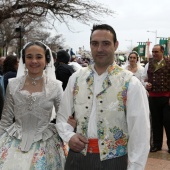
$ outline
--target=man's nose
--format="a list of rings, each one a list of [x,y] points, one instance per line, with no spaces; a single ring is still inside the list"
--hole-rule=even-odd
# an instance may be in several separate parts
[[[99,43],[97,50],[100,51],[104,50],[103,49],[103,47],[102,43]]]

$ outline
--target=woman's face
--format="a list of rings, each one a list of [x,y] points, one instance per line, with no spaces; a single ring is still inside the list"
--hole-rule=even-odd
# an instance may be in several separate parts
[[[37,45],[33,45],[29,47],[25,50],[25,63],[26,67],[28,70],[28,74],[33,77],[37,77],[42,75],[43,73],[43,71],[47,63],[45,57],[45,50],[41,47]]]
[[[129,60],[130,66],[132,63],[132,65],[137,63],[137,58],[136,54],[132,54],[129,56]]]

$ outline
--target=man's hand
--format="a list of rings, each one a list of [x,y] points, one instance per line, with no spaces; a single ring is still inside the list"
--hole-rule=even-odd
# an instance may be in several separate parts
[[[88,144],[88,140],[84,137],[79,134],[76,134],[72,136],[69,142],[69,146],[72,150],[76,152],[80,152],[84,149],[86,144]]]
[[[152,84],[151,83],[147,83],[146,85],[146,89],[149,90],[152,88]]]

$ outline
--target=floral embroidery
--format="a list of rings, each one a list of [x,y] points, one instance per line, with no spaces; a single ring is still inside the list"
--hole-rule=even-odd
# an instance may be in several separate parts
[[[77,76],[73,89],[73,96],[77,95],[79,90],[78,82],[78,78]]]
[[[86,81],[88,85],[89,86],[93,85],[94,81],[94,77],[93,74],[95,73],[91,72],[89,76],[87,77]]]
[[[116,68],[114,67],[116,66],[113,65],[109,66],[108,70],[108,74],[109,74]]]
[[[123,134],[123,131],[116,127],[113,128],[111,128],[110,131],[112,134],[113,132],[113,136],[115,140],[114,141],[110,140],[107,140],[106,138],[105,142],[107,147],[108,150],[109,148],[109,154],[107,156],[108,160],[109,159],[113,157],[117,157],[120,156],[125,155],[127,151],[126,148],[127,144],[127,140],[126,135]]]
[[[124,70],[122,68],[117,66],[118,65],[112,65],[108,68],[108,72],[109,76],[115,74],[113,75],[118,75],[116,74],[120,73],[121,70]]]
[[[117,98],[119,102],[119,106],[118,111],[124,111],[126,106],[127,94],[127,90],[129,85],[129,81],[126,81],[124,86],[122,87],[122,91],[118,92]]]
[[[0,141],[0,169],[4,168],[9,169],[11,169],[11,163],[12,165],[12,169],[15,170],[21,169],[40,170],[63,170],[65,161],[62,147],[56,148],[59,146],[57,145],[62,146],[62,144],[61,140],[58,140],[58,134],[55,135],[45,141],[40,140],[40,141],[33,143],[29,151],[25,153],[21,151],[19,146],[21,141],[15,138],[11,137],[6,133],[0,138],[4,139]]]
[[[90,91],[90,95],[93,95],[93,90],[92,92],[91,88],[94,82],[94,72],[92,69],[90,72],[90,75],[87,77],[86,82],[88,85],[88,90]]]
[[[84,121],[82,122],[81,123],[81,128],[82,132],[81,130],[82,134],[83,135],[87,136],[88,122],[89,117],[88,119],[88,117],[84,117]]]
[[[101,121],[97,122],[97,127],[98,131],[97,131],[99,139],[104,139],[105,127],[103,125],[103,120],[99,120]]]
[[[104,81],[102,85],[103,90],[97,95],[97,98],[101,98],[101,94],[106,93],[106,90],[112,85],[110,80],[108,76],[107,76]]]

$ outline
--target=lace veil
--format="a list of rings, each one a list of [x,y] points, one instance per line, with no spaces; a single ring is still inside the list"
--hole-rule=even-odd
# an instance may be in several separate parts
[[[127,58],[125,63],[122,67],[126,69],[127,68],[129,64],[128,57],[132,54],[136,54],[138,58],[137,65],[139,67],[141,67],[139,54],[135,51],[131,51],[133,52],[130,52]]]
[[[50,78],[56,80],[55,71],[54,62],[53,58],[52,53],[49,47],[40,41],[35,41],[40,43],[43,44],[46,48],[47,50],[48,48],[50,55],[50,60],[51,58],[50,62],[46,65],[46,74],[47,78]],[[25,47],[29,44],[33,42],[28,42],[27,45],[26,43],[20,53],[21,55],[20,55],[21,57],[20,58],[19,65],[17,73],[17,77],[22,76],[25,74],[25,63],[23,63],[22,57],[22,50],[26,48]]]

